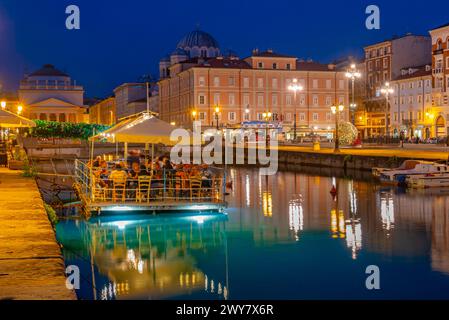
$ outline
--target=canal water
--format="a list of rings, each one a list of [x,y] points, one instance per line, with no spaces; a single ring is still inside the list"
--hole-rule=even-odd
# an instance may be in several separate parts
[[[354,174],[322,169],[309,169],[296,172],[285,170],[272,177],[259,177],[257,169],[231,169],[229,173],[234,187],[229,190],[227,215],[210,214],[190,215],[121,215],[93,218],[88,221],[70,219],[62,221],[57,225],[57,236],[63,247],[66,264],[79,266],[81,273],[81,287],[77,292],[79,299],[361,299],[449,299],[449,190],[412,191],[391,187],[384,187],[371,180],[369,174],[358,173]],[[379,268],[380,290],[368,290],[366,286],[366,268],[373,265]],[[339,194],[334,198],[330,192],[334,184]]]

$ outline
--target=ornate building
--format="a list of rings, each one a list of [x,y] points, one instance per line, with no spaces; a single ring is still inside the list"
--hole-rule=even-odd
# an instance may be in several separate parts
[[[285,134],[291,134],[296,122],[297,134],[302,135],[312,132],[331,135],[335,126],[335,119],[330,108],[334,104],[343,104],[348,106],[348,84],[344,71],[338,71],[333,64],[322,64],[310,61],[300,61],[296,57],[276,53],[271,50],[261,52],[255,49],[249,57],[240,60],[235,54],[221,55],[218,44],[209,34],[197,30],[189,34],[181,40],[175,52],[168,58],[163,59],[160,64],[161,76],[159,83],[160,115],[163,120],[190,127],[194,120],[200,120],[204,127],[214,127],[218,121],[220,127],[240,128],[243,123],[265,121],[263,114],[271,114],[269,121],[281,125]],[[295,93],[288,88],[294,81],[303,89]],[[349,120],[347,107],[341,119]],[[219,112],[214,111],[218,108]]]
[[[31,119],[37,119],[53,121],[78,123],[81,122],[87,122],[87,118],[86,109],[84,105],[84,90],[82,86],[78,85],[72,80],[70,76],[55,68],[53,65],[47,64],[40,69],[24,77],[20,84],[20,87],[18,91],[19,101],[23,104],[25,116]]]
[[[449,23],[429,31],[432,38],[432,64],[433,86],[433,103],[434,107],[432,116],[434,117],[435,125],[435,135],[438,137],[444,137],[449,135]]]

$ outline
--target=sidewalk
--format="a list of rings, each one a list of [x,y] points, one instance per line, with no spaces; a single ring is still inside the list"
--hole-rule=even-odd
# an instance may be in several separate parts
[[[21,172],[11,171],[5,168],[0,168],[0,299],[13,299],[26,300],[30,299],[71,300],[76,299],[74,292],[66,289],[64,272],[65,268],[64,263],[59,246],[56,241],[54,232],[48,219],[41,197],[34,179],[21,177]]]

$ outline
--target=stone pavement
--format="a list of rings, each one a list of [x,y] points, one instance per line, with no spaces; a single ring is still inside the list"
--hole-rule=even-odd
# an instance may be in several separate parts
[[[35,179],[22,177],[20,172],[0,167],[0,299],[37,300],[43,299],[54,300],[71,300],[76,299],[75,293],[65,287],[64,263],[60,248],[57,243],[53,229],[49,221]]]

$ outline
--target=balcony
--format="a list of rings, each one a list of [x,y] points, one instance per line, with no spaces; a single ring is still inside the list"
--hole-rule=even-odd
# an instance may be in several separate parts
[[[433,51],[433,55],[438,55],[443,54],[444,50],[442,49],[438,49]]]
[[[433,72],[434,75],[439,74],[443,74],[444,72],[443,68],[441,67],[437,67],[439,68],[434,68],[432,72]]]

